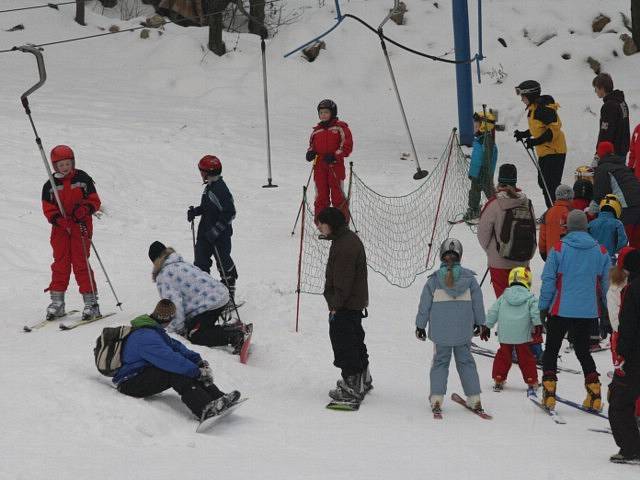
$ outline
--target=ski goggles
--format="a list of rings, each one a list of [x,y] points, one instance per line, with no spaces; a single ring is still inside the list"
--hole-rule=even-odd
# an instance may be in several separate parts
[[[526,88],[515,87],[515,91],[517,95],[521,96],[523,95],[535,93],[539,93],[540,89],[538,88],[540,87]]]

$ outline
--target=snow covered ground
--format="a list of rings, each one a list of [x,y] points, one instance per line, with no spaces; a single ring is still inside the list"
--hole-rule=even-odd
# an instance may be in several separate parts
[[[55,144],[68,143],[76,150],[77,166],[93,176],[104,205],[105,216],[95,222],[95,242],[125,309],[106,321],[64,333],[51,326],[28,335],[21,332],[22,326],[39,320],[47,304],[50,260],[49,228],[40,210],[40,192],[46,176],[18,96],[37,80],[34,57],[19,53],[3,53],[0,101],[3,138],[0,184],[1,207],[0,290],[4,320],[0,325],[0,427],[0,479],[247,478],[438,478],[473,479],[520,478],[524,473],[550,479],[636,478],[634,467],[610,465],[607,457],[617,450],[611,437],[586,430],[607,425],[602,419],[559,405],[568,425],[557,425],[526,400],[518,371],[513,369],[507,389],[498,395],[490,390],[491,359],[477,357],[486,407],[496,418],[485,422],[447,401],[444,422],[434,422],[427,407],[427,377],[432,345],[414,340],[414,315],[425,276],[405,291],[390,286],[377,274],[370,275],[371,309],[366,325],[375,389],[357,414],[325,411],[326,392],[337,379],[327,334],[326,307],[321,297],[303,297],[300,333],[294,333],[297,239],[289,235],[309,168],[303,159],[318,100],[333,97],[355,136],[353,159],[360,176],[376,191],[397,195],[415,189],[413,164],[399,159],[409,148],[378,41],[373,34],[349,19],[326,39],[327,48],[314,63],[282,55],[329,27],[335,14],[330,1],[320,8],[315,0],[297,0],[289,8],[302,8],[303,16],[267,44],[275,189],[264,189],[266,166],[260,47],[256,36],[225,34],[226,46],[238,48],[221,58],[205,50],[208,30],[168,25],[161,37],[154,30],[146,41],[135,32],[45,48],[48,82],[31,97],[32,112],[47,152]],[[222,158],[225,178],[234,194],[239,215],[234,224],[234,256],[240,273],[238,297],[248,300],[240,314],[255,325],[253,352],[248,366],[223,351],[195,346],[213,365],[220,388],[241,390],[251,400],[207,435],[195,435],[195,422],[173,391],[145,401],[120,396],[93,367],[92,346],[103,326],[122,324],[152,308],[158,297],[151,279],[147,248],[156,239],[191,257],[191,236],[185,209],[199,200],[201,189],[196,161],[207,152]],[[502,162],[514,162],[520,169],[520,183],[541,213],[543,203],[530,162],[508,132],[526,126],[522,106],[512,87],[524,79],[535,78],[558,100],[570,151],[563,179],[571,183],[574,167],[591,162],[600,103],[593,93],[587,55],[597,57],[627,95],[633,123],[638,120],[640,89],[635,81],[640,57],[623,57],[618,34],[625,31],[618,11],[628,11],[628,2],[587,0],[522,2],[485,0],[483,84],[474,84],[474,100],[499,109],[508,131],[497,136]],[[422,59],[388,46],[423,167],[431,169],[457,119],[453,67]],[[87,11],[87,28],[73,23],[73,6],[0,14],[2,31],[22,22],[26,30],[0,33],[0,49],[97,33],[97,26],[135,26]],[[452,51],[450,2],[409,1],[406,26],[386,25],[387,36],[437,55]],[[387,0],[354,0],[341,6],[377,26],[393,2]],[[464,263],[482,275],[486,266],[483,253],[466,227],[453,230],[465,245]],[[562,373],[558,394],[580,401],[583,396],[582,377]],[[613,33],[591,34],[590,21],[600,11],[611,16]],[[102,311],[113,311],[115,303],[101,272],[97,272]],[[68,309],[81,305],[73,278],[67,299]],[[602,374],[610,369],[609,353],[595,354]],[[462,392],[452,365],[449,392]],[[487,73],[501,69],[508,76],[498,85]],[[551,32],[557,35],[538,48],[532,42]],[[495,298],[487,281],[484,288],[486,308]],[[37,3],[3,0],[3,9]],[[576,358],[565,354],[563,364],[577,368]],[[542,265],[537,257],[532,266],[538,280]],[[471,22],[475,22],[475,2],[470,2]]]

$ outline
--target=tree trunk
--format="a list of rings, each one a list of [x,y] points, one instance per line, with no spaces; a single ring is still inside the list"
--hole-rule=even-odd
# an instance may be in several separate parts
[[[228,3],[228,0],[207,0],[207,6],[206,11],[208,16],[209,34],[208,48],[217,55],[221,56],[226,53],[226,47],[222,39],[223,24],[222,19],[222,15]]]
[[[76,12],[75,21],[79,24],[83,26],[85,26],[85,0],[76,0]]]
[[[631,8],[632,30],[632,36],[634,41],[636,45],[640,48],[640,0],[631,0]]]
[[[250,0],[250,11],[249,28],[249,32],[260,36],[263,39],[268,37],[268,31],[264,25],[265,17],[265,0]]]

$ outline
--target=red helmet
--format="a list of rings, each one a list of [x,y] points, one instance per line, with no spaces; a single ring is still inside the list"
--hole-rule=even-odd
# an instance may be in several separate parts
[[[220,175],[222,169],[222,165],[220,160],[216,156],[210,155],[206,155],[201,158],[198,164],[199,169],[203,175],[203,179],[207,175]]]
[[[51,150],[50,157],[55,170],[57,171],[55,164],[60,161],[67,160],[71,160],[75,163],[75,159],[73,150],[69,146],[65,145],[57,145]]]

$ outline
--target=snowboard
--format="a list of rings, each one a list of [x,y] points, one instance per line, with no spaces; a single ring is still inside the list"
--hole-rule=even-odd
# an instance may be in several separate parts
[[[50,320],[46,319],[30,326],[26,325],[22,328],[24,332],[31,332],[34,330],[42,328],[51,323],[57,320],[61,320],[74,314],[79,313],[79,310],[69,310],[63,316],[55,317]]]
[[[249,399],[247,398],[241,398],[239,400],[220,412],[219,414],[204,420],[200,422],[196,428],[196,433],[203,433],[210,429],[221,419],[225,417],[231,413],[243,403]]]
[[[250,350],[252,334],[253,330],[253,323],[245,325],[245,335],[244,342],[240,351],[240,361],[242,364],[246,364],[248,360]]]

